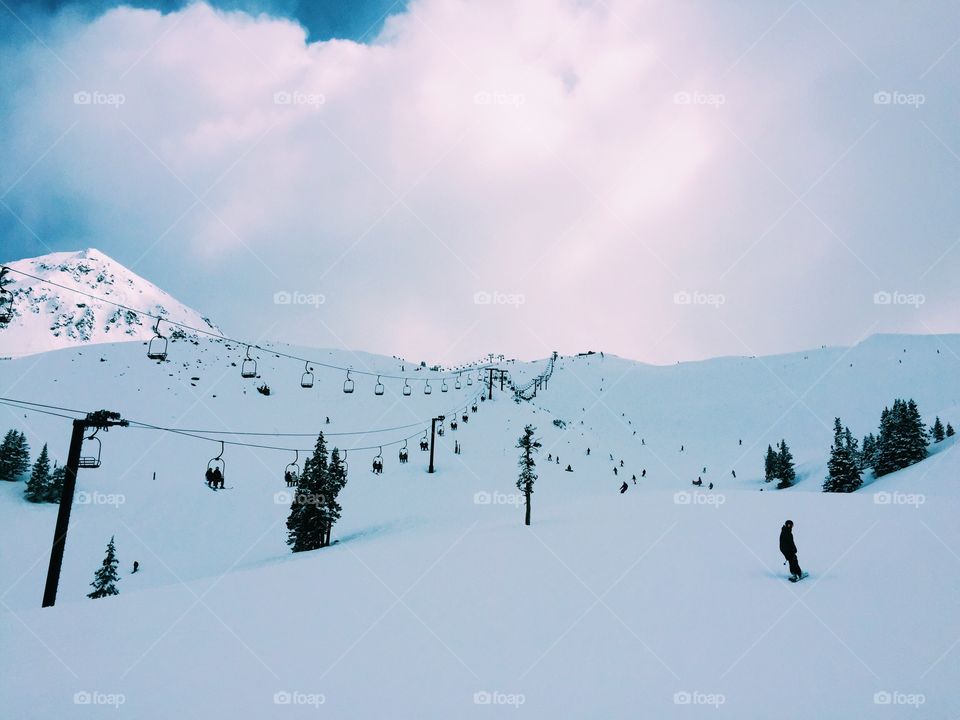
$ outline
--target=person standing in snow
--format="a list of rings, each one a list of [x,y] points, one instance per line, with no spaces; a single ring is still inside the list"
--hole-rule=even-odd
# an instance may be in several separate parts
[[[626,481],[624,481],[620,488],[620,493],[622,494],[626,492],[628,488],[628,485]]]
[[[787,520],[782,527],[780,535],[780,550],[789,565],[791,575],[791,579],[802,577],[802,571],[798,563],[797,554],[797,550],[792,532],[794,525],[792,520]]]

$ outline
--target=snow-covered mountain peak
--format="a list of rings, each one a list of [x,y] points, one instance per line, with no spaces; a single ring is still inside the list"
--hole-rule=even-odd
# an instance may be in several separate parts
[[[189,326],[220,331],[210,320],[95,248],[71,252],[58,252],[8,263],[6,267],[55,283],[61,287],[38,281],[15,272],[8,273],[6,288],[13,293],[13,317],[10,323],[0,330],[0,355],[18,357],[76,345],[145,340],[152,336],[152,319],[63,288],[71,288],[107,299],[118,304],[140,309]]]

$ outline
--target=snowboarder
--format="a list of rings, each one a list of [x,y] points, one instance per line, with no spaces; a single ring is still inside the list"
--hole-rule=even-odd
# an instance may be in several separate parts
[[[642,471],[641,478],[645,478],[646,476],[646,471],[645,467]]]
[[[557,456],[555,460],[556,460],[556,464],[560,464],[559,456]]]
[[[620,466],[621,468],[624,467],[624,462],[622,458],[620,461]]]
[[[707,469],[705,465],[703,468],[703,474],[705,474],[707,473]]]
[[[795,582],[804,576],[797,559],[797,550],[792,532],[794,524],[792,520],[787,520],[784,524],[781,530],[779,543],[781,552],[789,565],[791,575],[789,579],[793,582]]]
[[[628,488],[628,485],[626,481],[624,481],[620,488],[620,493],[622,494],[626,492]]]
[[[702,481],[699,477],[696,481],[692,481],[692,485],[697,486],[702,486]]]
[[[614,465],[613,472],[615,476],[618,475],[618,468],[615,466]]]
[[[684,445],[681,445],[680,451],[683,452],[684,450]]]
[[[552,453],[548,453],[548,462],[553,462],[553,460]]]
[[[569,463],[565,469],[566,472],[573,472],[572,468],[570,464]]]
[[[736,477],[736,473],[735,470],[731,470],[732,476],[735,480]]]
[[[707,489],[712,490],[714,486],[712,482],[710,482]]]
[[[138,572],[139,568],[139,564],[138,561],[134,561],[133,565],[132,574]]]
[[[329,416],[326,416],[325,423],[326,424],[330,424],[331,422]]]
[[[739,439],[739,445],[742,446],[742,439]]]

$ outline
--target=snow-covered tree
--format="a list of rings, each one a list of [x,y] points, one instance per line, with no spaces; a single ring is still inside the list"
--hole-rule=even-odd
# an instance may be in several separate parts
[[[291,546],[293,552],[314,550],[324,546],[324,540],[328,533],[324,493],[327,485],[328,461],[328,453],[324,436],[321,431],[316,442],[313,455],[305,461],[303,471],[299,478],[296,493],[292,500],[290,511],[287,521],[288,535],[287,544]]]
[[[861,447],[860,458],[860,465],[861,469],[872,468],[875,466],[877,459],[877,440],[873,433],[868,433],[863,439]]]
[[[30,468],[29,456],[29,447],[25,434],[11,428],[6,434],[0,445],[0,480],[15,481]]]
[[[765,458],[765,482],[770,482],[778,476],[778,456],[777,454],[769,444]]]
[[[940,442],[945,439],[945,429],[939,417],[937,416],[934,423],[931,427],[930,434],[934,442]]]
[[[927,456],[928,434],[914,400],[905,401],[899,398],[894,401],[892,408],[885,408],[881,416],[880,432],[877,442],[877,460],[874,468],[877,477],[899,470],[922,460]]]
[[[66,469],[65,466],[59,466],[55,461],[53,469],[50,474],[50,480],[47,489],[47,494],[46,501],[52,503],[59,503],[61,499],[62,495]]]
[[[40,454],[33,466],[30,477],[27,482],[24,492],[24,496],[27,501],[36,503],[45,502],[48,496],[50,481],[50,464],[47,446],[45,443]]]
[[[862,473],[858,456],[857,442],[848,428],[844,428],[841,424],[840,418],[835,418],[834,433],[834,439],[828,464],[828,475],[823,485],[823,492],[852,492],[858,489],[862,484]]]
[[[777,460],[777,476],[779,480],[778,489],[784,489],[792,486],[796,478],[796,474],[794,466],[792,454],[784,440],[782,439],[778,449]]]
[[[955,431],[952,425],[948,422],[946,426],[946,437],[951,437],[955,435]]]
[[[119,594],[115,584],[120,580],[117,570],[118,564],[115,550],[114,537],[111,538],[107,546],[106,554],[101,566],[95,573],[95,579],[90,585],[95,589],[86,596],[95,599]]]
[[[346,467],[340,456],[338,448],[334,447],[331,453],[326,482],[323,492],[323,510],[324,530],[322,542],[322,546],[329,546],[331,541],[331,533],[333,525],[338,521],[341,516],[342,508],[336,498],[347,483]]]
[[[533,493],[533,487],[537,477],[534,471],[535,463],[533,456],[542,446],[539,440],[534,438],[535,428],[529,424],[524,427],[524,433],[518,440],[516,447],[522,450],[518,463],[520,473],[515,486],[525,495],[525,525],[529,526],[531,522],[531,497]]]

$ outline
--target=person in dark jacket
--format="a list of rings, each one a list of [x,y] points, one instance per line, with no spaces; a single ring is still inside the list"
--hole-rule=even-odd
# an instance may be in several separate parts
[[[802,575],[802,571],[798,563],[797,554],[797,550],[793,536],[793,520],[787,520],[782,527],[780,535],[780,551],[784,556],[788,563],[791,574],[791,579],[800,578]]]

